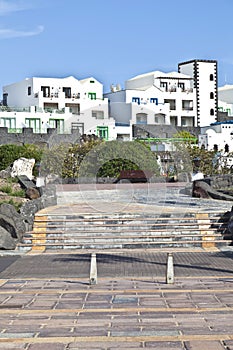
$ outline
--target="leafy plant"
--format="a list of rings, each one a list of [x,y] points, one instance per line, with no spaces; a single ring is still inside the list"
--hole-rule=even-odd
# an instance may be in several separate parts
[[[5,193],[9,195],[9,196],[22,197],[22,198],[25,197],[25,191],[23,189],[15,190],[14,190],[10,184],[5,184],[7,185],[4,185],[0,187],[0,191]]]

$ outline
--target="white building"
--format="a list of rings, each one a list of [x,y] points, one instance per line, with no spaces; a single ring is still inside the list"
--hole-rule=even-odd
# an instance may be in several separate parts
[[[225,112],[229,118],[231,115],[233,118],[233,85],[226,85],[222,87],[219,87],[218,90],[218,110],[221,112]]]
[[[79,80],[71,76],[66,78],[28,78],[20,82],[9,85],[3,87],[3,110],[0,114],[0,125],[12,129],[19,129],[23,126],[32,127],[35,132],[45,132],[48,127],[57,128],[61,133],[68,132],[75,128],[79,128],[81,133],[91,134],[95,134],[106,139],[115,139],[117,136],[115,128],[115,121],[108,116],[108,99],[103,97],[103,85],[92,77],[85,79]]]
[[[178,71],[189,76],[193,78],[193,83],[192,88],[196,90],[196,102],[197,122],[197,126],[206,126],[217,121],[218,105],[217,77],[217,61],[213,60],[193,60],[185,62],[178,64]]]
[[[229,121],[222,122],[218,122],[214,123],[209,126],[203,127],[201,129],[201,134],[199,135],[199,139],[198,141],[199,147],[203,147],[208,150],[216,150],[225,152],[226,151],[233,152],[233,120],[229,120]]]
[[[197,126],[196,109],[196,94],[193,88],[193,78],[187,75],[176,72],[167,73],[163,73],[159,71],[155,71],[145,74],[139,75],[125,82],[125,90],[112,86],[111,91],[104,96],[110,100],[110,116],[114,118],[117,122],[130,125],[137,124],[164,124],[176,126]]]

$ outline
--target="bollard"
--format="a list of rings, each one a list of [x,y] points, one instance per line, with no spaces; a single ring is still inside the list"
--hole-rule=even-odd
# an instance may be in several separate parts
[[[96,285],[97,283],[97,271],[96,254],[94,253],[91,254],[91,258],[90,275],[90,285]]]
[[[166,283],[169,284],[173,284],[174,282],[174,270],[173,259],[173,255],[172,253],[168,253],[167,256],[167,264],[166,279]]]

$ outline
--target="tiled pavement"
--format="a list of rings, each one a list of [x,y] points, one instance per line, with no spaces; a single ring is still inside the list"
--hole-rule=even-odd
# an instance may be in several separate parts
[[[0,276],[0,349],[53,350],[68,350],[87,349],[94,350],[127,349],[134,350],[139,348],[169,350],[181,349],[186,350],[229,350],[233,349],[233,272],[232,259],[233,253],[230,249],[224,252],[194,252],[174,254],[182,255],[179,260],[175,259],[175,283],[171,285],[165,283],[164,271],[166,264],[150,266],[150,259],[146,260],[141,254],[141,261],[136,262],[138,269],[140,264],[145,273],[136,272],[133,268],[133,260],[126,269],[127,273],[134,271],[131,277],[126,277],[122,267],[128,264],[127,259],[115,259],[111,269],[114,277],[109,277],[103,261],[99,261],[98,285],[89,285],[88,274],[80,273],[82,262],[74,259],[77,255],[71,254],[72,262],[63,271],[64,260],[59,259],[67,255],[45,254],[33,256],[26,255],[21,258],[2,256],[0,262],[8,260]],[[190,273],[190,262],[196,263],[196,269]],[[160,260],[167,257],[165,253],[157,253]],[[44,277],[41,272],[46,265],[50,265],[50,271],[45,269]],[[77,264],[76,277],[74,277],[74,264]],[[53,268],[51,259],[58,259]],[[22,275],[23,265],[26,273]]]
[[[108,254],[97,254],[98,285],[89,285],[90,253],[64,252],[47,252],[36,255],[3,255],[0,259],[0,349],[48,350],[111,350],[121,349],[196,350],[233,350],[233,250],[207,252],[202,250],[184,252],[174,250],[175,284],[165,284],[166,252],[143,251],[130,253],[108,252]],[[126,209],[135,210],[135,200],[137,210],[142,210],[140,203],[147,204],[145,211],[155,210],[154,203],[166,210],[174,210],[174,205],[180,208],[202,210],[209,209],[216,210],[216,201],[199,201],[183,196],[176,196],[176,188],[164,195],[164,188],[161,192],[161,204],[158,200],[159,191],[157,187],[152,185],[146,193],[150,194],[145,198],[145,186],[139,186],[131,192],[131,198],[127,191],[117,199],[127,203]],[[98,210],[101,202],[105,213],[116,194],[112,196],[107,193],[93,207],[89,193],[83,193],[84,210],[91,208]],[[217,202],[218,209],[229,210],[233,203]],[[62,200],[69,203],[74,197],[74,193],[65,192]],[[61,207],[56,210],[68,210],[64,202]],[[117,209],[122,210],[122,204],[118,204]]]

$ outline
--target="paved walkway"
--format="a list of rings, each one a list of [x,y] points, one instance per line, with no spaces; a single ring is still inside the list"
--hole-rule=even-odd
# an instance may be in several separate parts
[[[48,349],[53,350],[88,349],[92,350],[129,349],[145,349],[188,350],[202,349],[233,350],[233,297],[233,250],[230,248],[223,251],[207,252],[174,252],[175,283],[170,285],[165,282],[166,264],[166,252],[134,253],[127,256],[116,254],[97,257],[98,285],[89,285],[90,257],[86,254],[59,254],[55,252],[48,254],[13,256],[3,255],[0,259],[2,270],[0,274],[0,349],[20,349],[35,350]]]
[[[193,198],[185,193],[185,188],[189,185],[186,183],[138,183],[134,184],[98,184],[64,185],[57,185],[57,190],[58,206],[55,208],[48,208],[44,211],[56,210],[58,214],[69,210],[75,212],[79,211],[82,213],[125,213],[127,212],[132,213],[136,212],[145,213],[188,212],[223,211],[231,210],[233,202],[229,201],[225,201]]]
[[[48,350],[111,350],[121,349],[134,350],[142,348],[164,350],[233,350],[233,248],[229,247],[221,250],[208,251],[201,249],[187,250],[173,249],[175,278],[174,284],[167,284],[165,279],[167,251],[144,250],[128,252],[120,251],[113,251],[97,255],[98,284],[89,285],[90,252],[64,251],[51,251],[40,254],[22,254],[3,252],[0,257],[0,349]],[[150,196],[145,196],[146,183],[132,187],[133,195],[129,195],[129,187],[122,187],[118,190],[106,187],[93,201],[93,189],[82,187],[81,191],[71,187],[62,188],[58,192],[59,206],[46,209],[63,213],[74,209],[99,213],[114,212],[131,211],[153,210],[161,208],[165,210],[192,210],[203,211],[230,210],[232,202],[211,201],[192,199],[179,193],[179,188],[173,187],[166,191],[166,197],[158,185],[153,185],[149,192]]]

